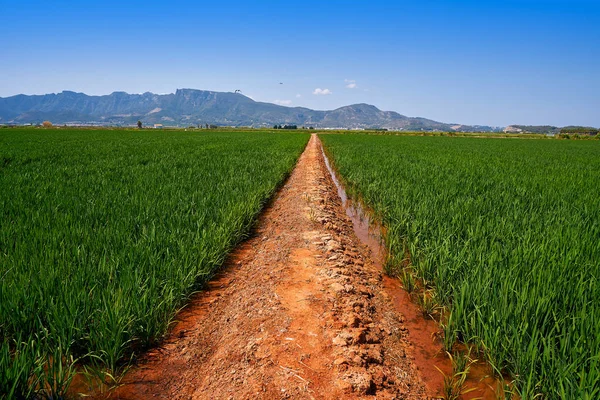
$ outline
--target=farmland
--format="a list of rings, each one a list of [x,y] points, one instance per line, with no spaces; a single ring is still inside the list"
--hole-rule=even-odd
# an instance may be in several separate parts
[[[471,343],[484,355],[497,374],[508,373],[521,397],[528,400],[540,394],[549,399],[591,399],[600,397],[600,198],[600,143],[594,141],[520,140],[352,135],[320,135],[327,152],[353,195],[362,198],[386,227],[390,272],[409,280],[414,274],[438,309],[446,310],[441,320],[447,350],[458,341]]]
[[[54,397],[63,395],[72,380],[75,362],[92,367],[107,380],[114,378],[136,351],[155,344],[167,330],[176,312],[194,291],[200,288],[223,262],[227,254],[248,232],[260,210],[291,170],[309,138],[306,134],[256,132],[250,133],[220,131],[210,132],[50,129],[0,129],[0,315],[0,397],[29,396],[34,391]]]

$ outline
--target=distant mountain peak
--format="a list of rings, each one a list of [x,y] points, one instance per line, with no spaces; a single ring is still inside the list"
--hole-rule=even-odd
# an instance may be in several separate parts
[[[327,111],[312,110],[304,107],[289,107],[268,103],[255,101],[241,93],[208,91],[189,88],[176,89],[174,94],[156,94],[149,92],[142,94],[130,94],[120,91],[115,91],[109,95],[95,96],[69,91],[53,94],[32,96],[20,95],[0,99],[0,123],[39,123],[46,119],[56,124],[70,123],[75,124],[132,125],[139,119],[145,124],[160,123],[166,125],[184,126],[202,124],[211,124],[229,126],[271,127],[276,124],[290,124],[319,128],[347,128],[351,129],[374,128],[384,128],[398,130],[453,130],[451,125],[422,118],[410,118],[394,112],[382,111],[373,105],[362,103],[354,104]],[[469,130],[468,126],[458,125],[463,130]],[[490,126],[479,128],[491,130]]]

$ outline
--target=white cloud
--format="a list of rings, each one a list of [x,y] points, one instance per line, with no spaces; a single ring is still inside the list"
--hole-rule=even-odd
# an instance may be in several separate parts
[[[330,95],[333,93],[328,89],[326,89],[316,88],[313,92],[314,95]]]
[[[296,97],[296,98],[300,98],[303,96],[301,94],[297,94]]]
[[[274,100],[274,103],[279,105],[288,106],[292,104],[292,101],[290,100],[281,100],[277,99],[279,100]]]
[[[354,89],[357,88],[357,85],[355,80],[351,80],[345,79],[346,87],[346,88],[350,89]]]

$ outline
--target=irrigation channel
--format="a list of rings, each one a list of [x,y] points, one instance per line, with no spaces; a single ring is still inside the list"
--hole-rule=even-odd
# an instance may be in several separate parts
[[[450,377],[453,373],[452,363],[445,352],[441,341],[439,324],[434,320],[424,315],[408,293],[401,285],[399,279],[384,275],[383,280],[384,291],[389,295],[395,311],[404,316],[404,325],[407,329],[408,340],[411,346],[411,355],[429,396],[434,398],[441,397],[444,392],[444,377]],[[384,227],[373,217],[373,213],[361,202],[350,198],[330,162],[322,146],[321,150],[327,169],[334,184],[346,214],[352,222],[354,232],[361,243],[369,248],[372,262],[378,269],[383,270],[387,254],[384,239]],[[495,388],[499,382],[489,373],[488,366],[483,362],[475,361],[470,367],[463,389],[462,399],[497,399]]]
[[[77,380],[72,393],[86,393],[93,398],[130,399],[153,398],[186,399],[268,399],[391,398],[416,399],[441,398],[444,387],[444,374],[451,376],[453,367],[442,349],[437,322],[424,317],[397,280],[384,276],[381,263],[385,255],[380,230],[360,204],[349,199],[327,159],[317,136],[313,134],[290,177],[260,217],[252,235],[231,254],[220,273],[180,312],[169,336],[159,347],[141,356],[115,389],[98,388],[91,382]],[[465,387],[475,389],[461,398],[496,399],[493,380],[486,378],[485,366],[475,365]]]

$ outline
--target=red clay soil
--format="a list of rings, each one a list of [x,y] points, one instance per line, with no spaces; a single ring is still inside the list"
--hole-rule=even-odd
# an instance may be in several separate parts
[[[450,378],[454,375],[452,363],[444,349],[442,340],[443,334],[438,323],[422,312],[409,293],[403,289],[399,279],[385,275],[383,279],[383,294],[388,295],[397,313],[404,316],[403,324],[409,346],[407,351],[418,371],[421,381],[425,386],[426,392],[430,398],[441,398],[448,397],[445,393],[446,377]],[[353,230],[362,244],[367,246],[369,250],[368,255],[374,266],[382,270],[386,257],[386,251],[383,241],[385,228],[380,225],[373,217],[372,210],[365,209],[362,203],[350,199],[325,155],[326,165],[346,213],[352,223]],[[482,360],[473,360],[469,368],[469,372],[462,388],[458,389],[462,393],[459,398],[463,400],[496,400],[499,381],[495,378],[487,364]],[[463,345],[455,346],[464,354],[467,350]],[[509,384],[507,379],[504,383]]]
[[[356,237],[323,162],[318,139],[314,134],[289,179],[259,220],[255,235],[234,252],[221,274],[178,315],[178,322],[162,346],[144,355],[124,379],[122,386],[110,392],[108,397],[114,399],[246,399],[253,398],[276,399],[286,398],[313,399],[375,397],[380,398],[427,399],[424,386],[407,352],[406,331],[402,324],[403,316],[397,313],[383,289],[383,275],[370,261],[367,250]]]
[[[194,296],[188,307],[177,316],[178,321],[169,336],[160,347],[145,354],[126,376],[121,387],[94,398],[129,399],[159,398],[164,399],[319,399],[342,398],[425,399],[439,396],[439,383],[444,381],[432,364],[420,371],[415,364],[404,317],[399,311],[396,297],[386,291],[398,289],[382,276],[381,266],[374,261],[369,249],[356,236],[324,163],[319,140],[314,134],[286,184],[260,218],[254,236],[235,250],[220,274],[208,285],[207,290]]]

